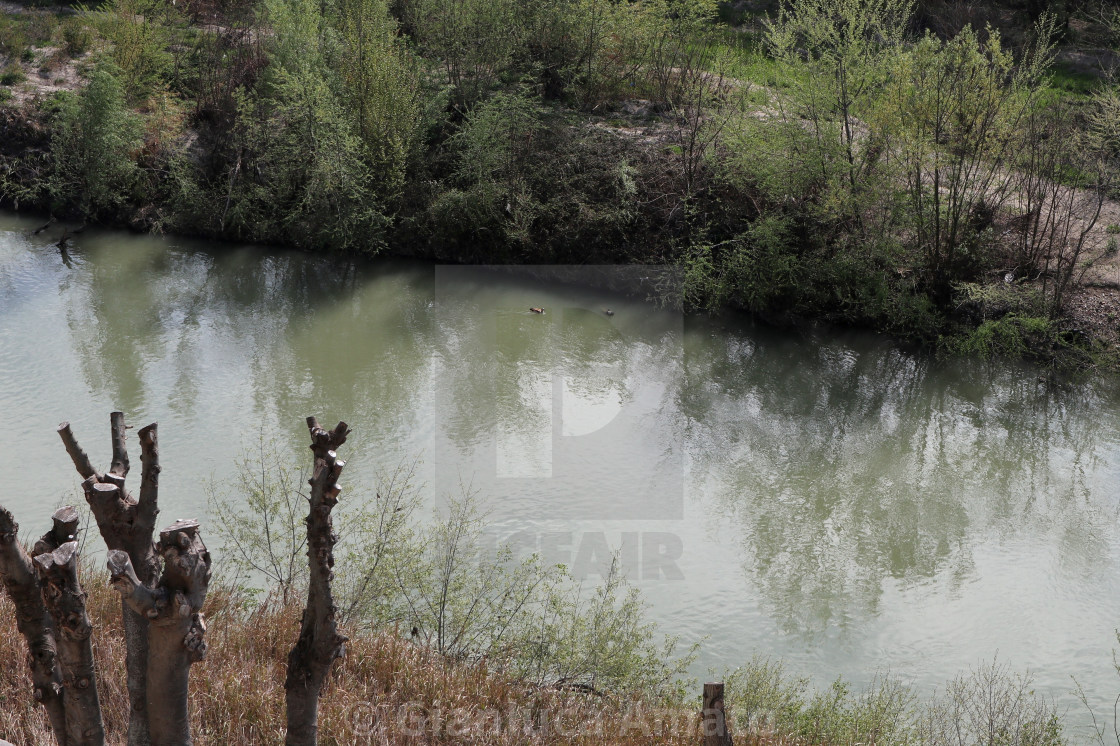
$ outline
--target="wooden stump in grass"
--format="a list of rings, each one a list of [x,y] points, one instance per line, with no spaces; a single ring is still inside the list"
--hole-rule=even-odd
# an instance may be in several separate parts
[[[111,549],[108,560],[111,582],[129,606],[149,623],[146,679],[148,687],[146,694],[147,719],[152,746],[190,746],[191,740],[188,704],[188,686],[190,665],[206,657],[205,623],[201,610],[206,598],[211,572],[211,558],[198,533],[198,523],[192,520],[180,520],[161,531],[158,547],[163,564],[163,571],[154,589],[140,581],[132,566],[128,553]]]
[[[705,683],[703,690],[703,703],[701,727],[702,742],[703,746],[732,746],[733,742],[727,726],[724,704],[724,683]]]

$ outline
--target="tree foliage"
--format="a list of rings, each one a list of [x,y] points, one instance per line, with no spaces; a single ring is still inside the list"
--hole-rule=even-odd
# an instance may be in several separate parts
[[[95,217],[121,205],[127,197],[137,174],[133,153],[140,145],[140,121],[126,106],[122,87],[110,64],[101,64],[94,70],[88,86],[76,97],[60,98],[51,150],[54,161],[54,176],[50,189],[59,202],[71,205],[84,216]]]

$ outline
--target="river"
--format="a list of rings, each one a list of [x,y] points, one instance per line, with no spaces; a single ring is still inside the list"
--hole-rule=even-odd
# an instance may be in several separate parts
[[[992,659],[1034,674],[1036,690],[1058,701],[1076,738],[1089,716],[1071,693],[1074,676],[1109,723],[1120,680],[1111,664],[1120,612],[1120,388],[1105,380],[1052,385],[1029,365],[938,359],[871,334],[833,330],[780,332],[737,317],[697,318],[588,287],[535,280],[524,274],[389,260],[362,264],[271,249],[92,230],[74,238],[65,257],[55,245],[60,228],[30,236],[39,219],[0,213],[0,402],[7,424],[0,439],[0,468],[10,481],[0,498],[30,534],[41,532],[54,505],[79,499],[76,478],[54,429],[66,419],[97,464],[108,460],[108,411],[121,409],[132,425],[160,422],[162,518],[207,517],[206,483],[233,484],[235,458],[264,432],[278,436],[295,458],[305,458],[307,414],[352,424],[343,499],[366,499],[375,472],[414,458],[433,504],[468,484],[491,508],[491,535],[567,565],[590,584],[612,550],[647,596],[651,619],[686,643],[705,637],[696,675],[765,653],[822,686],[841,675],[859,685],[885,670],[927,695],[953,676]],[[580,268],[599,281],[610,269]]]

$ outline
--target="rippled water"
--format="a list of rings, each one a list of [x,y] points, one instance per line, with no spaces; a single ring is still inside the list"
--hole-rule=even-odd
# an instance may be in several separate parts
[[[1048,386],[1030,366],[934,360],[874,336],[836,331],[796,334],[757,328],[740,319],[692,319],[586,287],[536,281],[521,274],[388,261],[365,265],[263,249],[91,230],[76,238],[65,258],[54,245],[58,231],[28,236],[38,221],[0,214],[0,401],[8,423],[0,440],[0,466],[10,479],[0,496],[29,532],[38,531],[57,502],[75,499],[77,481],[54,430],[67,419],[95,461],[108,458],[108,411],[121,408],[133,424],[160,421],[163,517],[206,516],[205,482],[231,480],[234,457],[263,431],[277,434],[303,459],[308,413],[354,426],[345,481],[350,499],[364,499],[375,470],[417,457],[433,503],[467,483],[489,502],[494,536],[566,564],[589,580],[613,549],[646,592],[654,619],[687,642],[708,635],[696,672],[741,662],[758,652],[784,658],[789,669],[823,684],[841,674],[861,684],[884,668],[927,693],[961,671],[993,658],[1034,673],[1038,690],[1056,698],[1078,726],[1089,718],[1070,693],[1075,675],[1099,713],[1110,716],[1120,680],[1110,665],[1120,613],[1120,394],[1111,382]]]

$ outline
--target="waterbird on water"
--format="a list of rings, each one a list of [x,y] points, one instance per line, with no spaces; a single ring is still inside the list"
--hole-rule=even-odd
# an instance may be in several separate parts
[[[542,314],[544,313],[544,309],[539,307],[530,307],[531,308],[529,310],[533,313]]]

